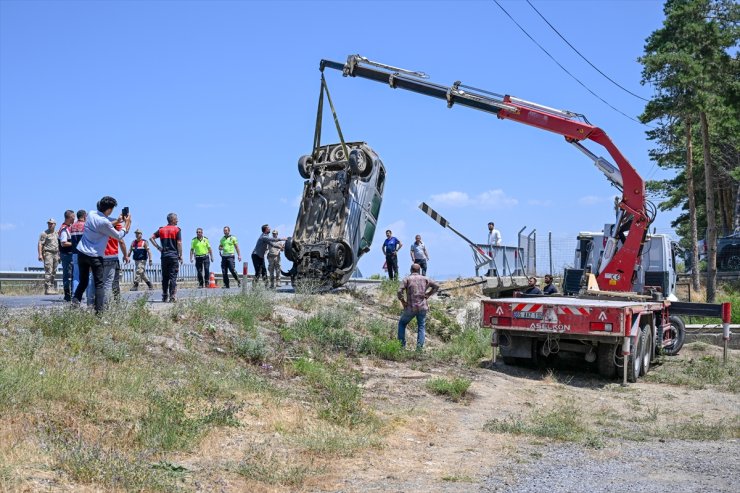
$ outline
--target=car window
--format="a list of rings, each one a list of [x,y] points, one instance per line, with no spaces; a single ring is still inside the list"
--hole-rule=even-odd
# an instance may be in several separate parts
[[[384,187],[385,179],[385,171],[383,166],[381,165],[379,170],[378,175],[376,186],[380,196],[382,196]]]

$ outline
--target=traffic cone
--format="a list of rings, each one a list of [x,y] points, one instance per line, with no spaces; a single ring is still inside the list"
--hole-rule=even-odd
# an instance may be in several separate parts
[[[208,288],[215,288],[217,287],[215,279],[215,274],[212,272],[211,271],[210,275]]]

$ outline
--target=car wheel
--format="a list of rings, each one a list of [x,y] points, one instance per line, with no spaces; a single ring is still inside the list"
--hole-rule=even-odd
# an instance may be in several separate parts
[[[740,252],[731,252],[727,257],[724,262],[725,270],[730,271],[740,271]]]
[[[350,266],[352,262],[351,253],[348,248],[344,243],[339,242],[335,242],[330,245],[329,252],[329,256],[333,266],[338,269],[342,269],[346,268]]]
[[[308,155],[304,155],[299,159],[298,164],[298,169],[299,173],[302,178],[306,179],[310,178],[311,174],[311,166],[313,163],[312,157]]]
[[[299,256],[300,244],[292,238],[288,238],[285,242],[284,246],[284,250],[286,259],[292,262],[296,262]]]
[[[350,152],[349,159],[350,169],[353,175],[356,175],[362,177],[366,177],[370,175],[372,171],[372,161],[364,152],[359,149],[355,149]]]
[[[677,355],[684,344],[685,336],[685,325],[682,319],[677,316],[670,316],[669,320],[670,324],[670,334],[672,341],[670,345],[663,347],[663,354],[671,356]]]
[[[342,145],[337,145],[330,151],[329,158],[330,162],[336,162],[345,160],[346,158],[343,147]]]

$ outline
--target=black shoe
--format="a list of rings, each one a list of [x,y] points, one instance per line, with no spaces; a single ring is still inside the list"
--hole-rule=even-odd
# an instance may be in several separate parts
[[[203,285],[199,285],[198,288],[199,289],[201,289],[205,287]]]
[[[132,291],[138,291],[138,287],[139,286],[135,285],[129,290]]]
[[[237,287],[240,288],[241,288],[241,282],[237,281]]]
[[[170,297],[169,302],[172,303],[176,303],[176,301],[177,301],[175,296],[174,295]]]
[[[153,285],[152,283],[148,283],[147,285],[149,290],[153,289]]]
[[[225,285],[221,287],[223,288],[221,289],[229,289],[231,288],[227,285]]]
[[[162,298],[162,302],[164,303],[168,302],[168,295],[163,295]]]

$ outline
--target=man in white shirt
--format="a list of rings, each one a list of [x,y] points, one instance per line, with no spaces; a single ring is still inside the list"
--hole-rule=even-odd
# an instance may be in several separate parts
[[[502,240],[500,232],[494,228],[494,222],[488,222],[488,237],[487,244],[490,246],[500,246]]]

